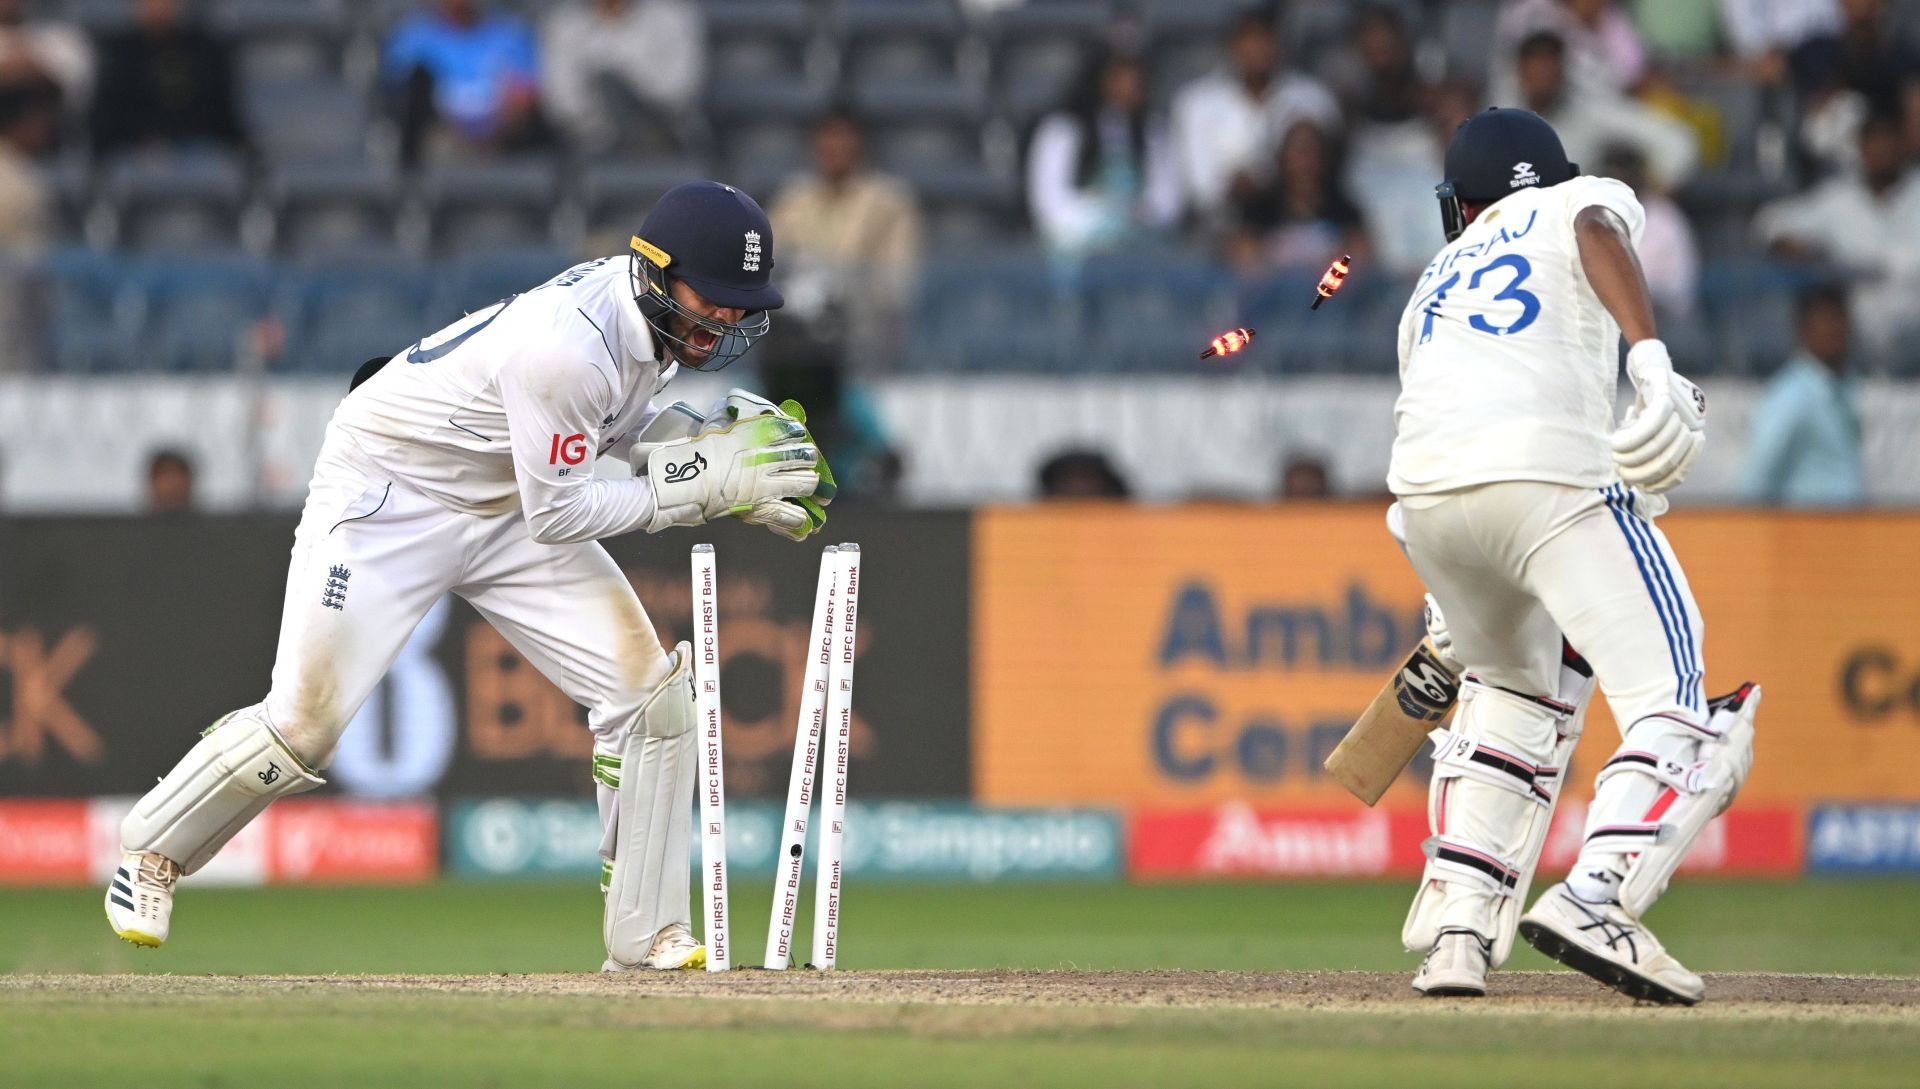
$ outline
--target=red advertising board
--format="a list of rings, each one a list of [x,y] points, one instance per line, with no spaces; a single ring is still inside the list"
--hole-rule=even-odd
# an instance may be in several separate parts
[[[89,877],[89,803],[85,800],[6,800],[0,800],[0,885],[40,885],[84,883]]]
[[[302,799],[279,802],[259,817],[189,881],[202,884],[405,883],[430,880],[438,872],[438,821],[435,806],[423,802],[371,803],[326,799]],[[0,800],[0,885],[79,885],[104,882],[117,860],[118,827],[133,802],[125,798]]]
[[[1367,809],[1356,807],[1274,808],[1231,802],[1208,808],[1138,810],[1129,822],[1128,874],[1146,880],[1261,878],[1369,877],[1418,874],[1424,862],[1420,846],[1428,834],[1425,811],[1405,808]],[[1787,876],[1799,874],[1803,855],[1801,829],[1793,811],[1786,808],[1735,809],[1708,826],[1690,853],[1681,870],[1722,874]],[[1585,806],[1572,800],[1558,813],[1541,862],[1543,873],[1564,873],[1578,853]]]
[[[437,810],[429,803],[377,803],[319,800],[288,800],[269,810],[268,883],[406,883],[430,880],[437,873],[438,845]]]

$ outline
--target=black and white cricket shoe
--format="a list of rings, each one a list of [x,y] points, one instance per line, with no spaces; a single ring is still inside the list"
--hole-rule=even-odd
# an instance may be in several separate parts
[[[1545,955],[1639,1001],[1692,1005],[1704,998],[1704,982],[1667,953],[1652,932],[1616,904],[1594,904],[1576,897],[1562,882],[1545,891],[1519,923],[1519,935]]]
[[[111,878],[105,899],[105,910],[116,936],[137,946],[152,948],[160,946],[169,936],[174,891],[182,871],[175,863],[160,854],[126,851]]]

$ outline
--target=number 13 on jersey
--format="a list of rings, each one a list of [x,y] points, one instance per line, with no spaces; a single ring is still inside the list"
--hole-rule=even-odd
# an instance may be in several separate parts
[[[1532,273],[1531,263],[1523,255],[1509,253],[1501,256],[1474,270],[1466,285],[1466,292],[1481,293],[1484,281],[1486,290],[1497,288],[1487,300],[1491,303],[1519,303],[1519,313],[1507,325],[1497,325],[1481,313],[1468,316],[1468,325],[1478,331],[1497,336],[1514,335],[1534,323],[1539,316],[1541,305],[1538,296],[1522,287]],[[1459,284],[1462,275],[1457,270],[1415,302],[1423,315],[1419,343],[1430,341],[1434,321],[1449,292]]]

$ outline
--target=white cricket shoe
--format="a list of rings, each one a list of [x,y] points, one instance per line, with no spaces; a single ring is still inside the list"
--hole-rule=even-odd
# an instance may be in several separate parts
[[[1702,979],[1675,960],[1646,926],[1626,913],[1617,903],[1597,904],[1579,899],[1562,882],[1545,891],[1519,923],[1519,934],[1540,952],[1637,1000],[1692,1005],[1704,998],[1705,988]]]
[[[617,972],[643,969],[664,970],[694,970],[706,968],[707,948],[695,940],[686,924],[672,922],[662,929],[656,937],[648,953],[637,966],[628,967],[609,959],[603,963],[602,972]]]
[[[1413,980],[1413,990],[1430,997],[1465,996],[1485,996],[1487,978],[1490,967],[1491,943],[1476,932],[1465,929],[1448,929],[1442,931]]]
[[[143,852],[123,852],[122,860],[111,881],[105,897],[105,910],[111,927],[119,937],[137,946],[152,948],[160,946],[168,937],[175,887],[181,875],[180,866],[162,855]]]

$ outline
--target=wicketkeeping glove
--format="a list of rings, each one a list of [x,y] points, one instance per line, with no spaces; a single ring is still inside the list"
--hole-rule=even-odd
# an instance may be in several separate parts
[[[825,509],[837,492],[837,486],[826,460],[821,456],[815,465],[820,481],[810,496],[761,499],[748,510],[737,514],[741,521],[766,527],[772,532],[799,542],[823,528],[827,518]],[[799,403],[790,399],[777,406],[739,390],[731,391],[723,406],[729,409],[749,412],[761,406],[785,418],[804,424],[806,420],[805,411]]]
[[[653,489],[656,512],[646,528],[650,533],[674,525],[698,525],[726,515],[751,512],[756,503],[814,496],[822,484],[819,453],[804,425],[792,418],[774,413],[740,418],[729,412],[705,420],[691,438],[636,443],[629,456],[635,473],[647,477]]]
[[[1613,457],[1623,481],[1652,495],[1663,493],[1680,484],[1705,445],[1705,396],[1696,385],[1675,373],[1665,345],[1657,340],[1645,340],[1634,345],[1627,354],[1627,371],[1636,391],[1636,401],[1612,436]]]

